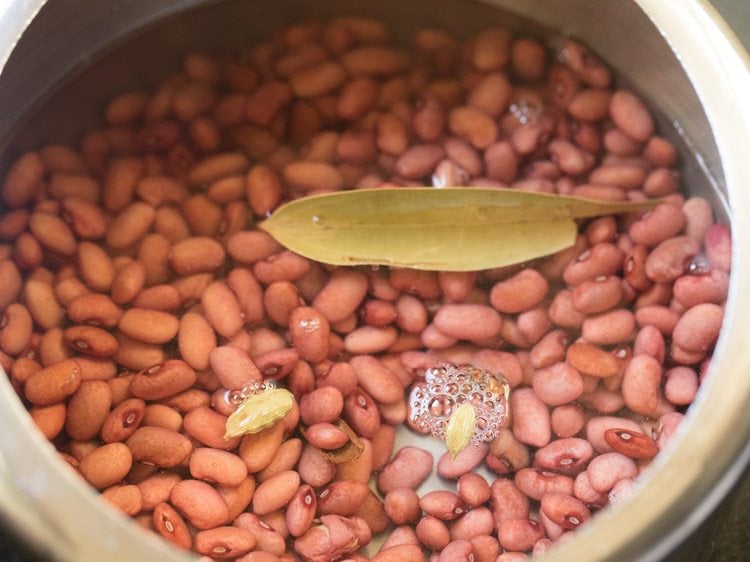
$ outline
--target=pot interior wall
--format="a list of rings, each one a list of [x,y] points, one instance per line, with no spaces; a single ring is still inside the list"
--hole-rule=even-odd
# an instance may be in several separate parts
[[[625,84],[638,90],[664,115],[659,120],[660,130],[674,141],[680,150],[685,189],[707,197],[725,214],[721,169],[710,127],[688,78],[656,28],[634,3],[611,0],[597,2],[597,12],[591,12],[591,1],[573,0],[542,3],[519,0],[498,0],[492,3],[506,7],[502,11],[488,3],[456,0],[365,1],[329,0],[312,2],[303,0],[235,0],[223,2],[132,0],[115,9],[107,4],[54,0],[47,4],[24,36],[0,78],[0,107],[7,108],[0,117],[0,177],[19,152],[49,142],[68,142],[75,147],[83,132],[99,123],[104,102],[118,92],[135,88],[151,89],[160,78],[179,66],[183,54],[191,49],[218,52],[251,46],[282,26],[305,17],[345,13],[371,15],[389,21],[395,36],[406,40],[416,28],[428,26],[443,28],[461,37],[494,23],[552,40],[561,34],[580,37],[600,53],[626,80]],[[112,555],[133,538],[112,518]],[[8,458],[11,472],[27,472],[29,458]],[[74,536],[74,522],[62,522],[61,533]],[[639,41],[634,45],[632,31],[638,29]],[[41,438],[34,434],[29,441],[39,443]],[[49,459],[54,453],[45,449],[43,455]],[[49,517],[54,517],[54,509],[46,507]],[[0,436],[3,450],[8,436]],[[28,432],[28,423],[19,428]],[[536,23],[515,13],[533,18]]]

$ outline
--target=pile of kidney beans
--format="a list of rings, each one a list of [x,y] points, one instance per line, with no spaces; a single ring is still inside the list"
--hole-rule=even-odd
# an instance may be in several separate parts
[[[550,50],[540,42],[492,26],[461,42],[437,28],[416,31],[408,51],[392,45],[386,24],[356,16],[293,24],[236,56],[188,53],[182,68],[149,91],[126,91],[107,103],[101,128],[87,132],[76,147],[52,144],[19,155],[3,178],[0,226],[0,361],[41,432],[56,445],[62,457],[111,504],[180,548],[240,562],[365,560],[357,551],[382,532],[387,537],[373,560],[489,561],[520,560],[545,551],[608,504],[619,501],[674,432],[701,384],[722,320],[730,267],[730,232],[715,221],[708,201],[680,194],[675,146],[656,133],[652,115],[635,93],[615,86],[609,69],[583,45],[567,38]],[[416,185],[501,187],[612,200],[664,199],[651,212],[583,221],[574,247],[531,263],[487,271],[459,273],[325,266],[289,252],[253,225],[287,199],[344,189]],[[416,433],[411,445],[394,452],[395,426],[410,422],[406,396],[429,368],[447,361],[501,373],[510,384],[510,416],[494,441],[436,461],[445,489],[416,494],[436,463]],[[269,379],[295,394],[295,408],[280,421],[258,433],[224,440],[225,422],[242,398],[243,387]],[[343,419],[361,439],[365,450],[355,459],[337,465],[319,451],[335,451],[350,439],[336,422]],[[492,481],[473,471],[482,464],[493,474]]]

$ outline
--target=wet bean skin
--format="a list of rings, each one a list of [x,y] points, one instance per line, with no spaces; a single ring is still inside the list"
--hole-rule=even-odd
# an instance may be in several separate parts
[[[180,73],[148,90],[124,92],[107,104],[104,123],[74,146],[49,145],[24,153],[11,164],[0,184],[0,198],[10,211],[0,219],[0,287],[0,360],[39,428],[105,499],[175,545],[217,559],[260,560],[353,558],[377,533],[390,533],[376,560],[413,559],[428,550],[436,560],[507,559],[542,550],[616,499],[667,441],[696,395],[722,323],[731,267],[731,232],[715,222],[706,199],[679,197],[674,146],[658,134],[652,114],[634,92],[613,87],[605,64],[572,38],[551,54],[537,41],[491,27],[460,43],[439,29],[423,28],[414,34],[414,53],[392,46],[386,24],[365,18],[344,16],[289,25],[240,59],[187,52]],[[575,247],[524,265],[485,272],[435,272],[322,266],[286,250],[251,224],[291,198],[349,188],[424,185],[499,186],[613,199],[666,197],[654,210],[626,218],[603,217],[583,224]],[[493,441],[438,460],[416,442],[396,450],[394,425],[410,422],[406,395],[440,361],[468,362],[504,374],[510,384],[513,418]],[[242,399],[243,386],[264,381],[291,390],[293,410],[255,434],[224,440],[225,421]],[[339,466],[326,458],[351,440],[341,420],[360,438],[363,453]],[[433,470],[458,484],[454,491],[420,489]],[[660,420],[654,433],[638,424],[647,417]],[[473,472],[478,466],[489,468],[490,481]],[[382,497],[368,491],[366,482],[374,483]]]

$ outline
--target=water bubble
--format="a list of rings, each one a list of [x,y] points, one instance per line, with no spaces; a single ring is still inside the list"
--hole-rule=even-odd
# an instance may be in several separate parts
[[[317,318],[309,318],[300,320],[299,324],[303,331],[307,333],[314,333],[320,329],[320,320]]]
[[[469,403],[474,407],[478,420],[471,442],[475,444],[490,441],[495,438],[505,419],[507,409],[506,403],[509,387],[503,378],[470,365],[457,366],[450,363],[444,363],[426,370],[425,381],[416,383],[412,389],[409,400],[409,415],[411,420],[419,416],[418,430],[431,433],[436,438],[444,439],[446,423],[450,416],[458,405]]]
[[[312,222],[316,225],[321,226],[323,223],[323,217],[320,215],[316,214],[311,217]]]

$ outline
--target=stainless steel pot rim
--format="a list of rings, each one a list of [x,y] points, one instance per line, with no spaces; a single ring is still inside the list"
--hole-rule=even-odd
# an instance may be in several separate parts
[[[750,456],[750,418],[743,416],[746,400],[750,395],[750,353],[747,323],[741,326],[741,316],[750,310],[750,295],[742,293],[739,281],[750,279],[750,254],[742,255],[739,241],[750,239],[750,192],[742,188],[750,179],[744,170],[746,157],[744,153],[750,139],[750,78],[747,55],[728,27],[706,0],[683,0],[678,8],[667,0],[634,0],[657,25],[687,71],[703,104],[719,149],[730,202],[733,237],[733,276],[725,323],[733,329],[724,332],[718,344],[711,371],[736,372],[731,389],[715,383],[716,376],[710,377],[682,427],[681,436],[672,443],[672,455],[662,455],[654,464],[654,470],[637,485],[643,493],[621,507],[601,514],[577,534],[576,539],[553,550],[546,560],[657,560],[674,547],[706,517],[738,477]],[[127,529],[133,539],[148,543],[152,556],[165,560],[180,560],[186,557],[165,548],[161,541],[145,536],[134,524],[108,508],[101,508],[94,493],[58,459],[53,447],[35,430],[18,399],[9,402],[10,412],[25,430],[33,435],[33,446],[45,461],[60,468],[55,484],[63,486],[91,510]],[[18,37],[45,2],[14,2],[0,16],[12,24],[8,29],[17,31]],[[67,548],[63,533],[55,533],[54,522],[38,521],[29,524],[28,513],[5,513],[13,521],[22,521],[23,531],[34,535],[33,525],[43,534],[50,531],[62,540],[59,556],[72,559],[75,553]],[[11,484],[8,493],[38,495],[40,490],[33,490],[35,474],[5,474],[0,461],[0,484]],[[0,378],[0,393],[7,397],[15,394],[5,376]],[[6,63],[10,50],[0,53],[0,68]]]

